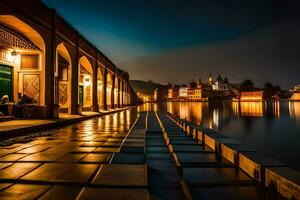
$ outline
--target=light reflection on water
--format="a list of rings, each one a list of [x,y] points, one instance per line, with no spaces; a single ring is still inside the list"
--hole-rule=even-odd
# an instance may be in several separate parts
[[[239,140],[244,144],[250,145],[270,156],[277,158],[288,164],[291,167],[300,171],[300,161],[294,156],[300,154],[300,102],[276,101],[272,102],[217,102],[213,103],[203,102],[172,102],[156,104],[145,104],[138,108],[141,110],[161,110],[170,112],[176,114],[182,118],[190,120],[197,124],[205,126],[213,129],[218,130],[224,134]]]

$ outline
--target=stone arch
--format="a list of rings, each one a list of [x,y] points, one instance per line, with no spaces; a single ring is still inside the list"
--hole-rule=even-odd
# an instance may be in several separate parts
[[[55,81],[55,103],[60,105],[60,112],[66,113],[70,113],[71,111],[71,81],[72,77],[71,75],[72,65],[72,61],[69,53],[66,47],[63,42],[57,46],[56,51],[57,56],[56,57]]]
[[[16,101],[20,96],[25,95],[29,96],[36,103],[43,106],[45,105],[45,67],[46,47],[44,39],[38,31],[26,22],[12,15],[0,15],[0,43],[1,59],[3,66],[9,69],[9,67],[13,68],[11,75],[12,89],[11,100]]]
[[[90,62],[86,57],[87,56],[82,56],[79,60],[79,96],[78,94],[79,100],[79,104],[82,108],[82,111],[90,111],[92,106],[92,100],[93,94],[92,96],[93,73],[93,68]]]

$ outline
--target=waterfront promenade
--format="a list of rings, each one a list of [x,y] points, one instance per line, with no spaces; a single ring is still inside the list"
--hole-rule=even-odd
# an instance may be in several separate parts
[[[193,199],[281,199],[269,192],[261,185],[233,164],[221,157],[211,148],[201,143],[189,136],[164,112],[141,112],[137,114],[133,109],[89,120],[51,131],[45,135],[5,146],[0,146],[0,191],[1,199]]]

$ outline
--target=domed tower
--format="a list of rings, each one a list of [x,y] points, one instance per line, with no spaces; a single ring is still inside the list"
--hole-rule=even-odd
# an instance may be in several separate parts
[[[209,79],[208,80],[210,85],[212,85],[213,79],[212,78],[212,74],[210,72],[209,77]]]

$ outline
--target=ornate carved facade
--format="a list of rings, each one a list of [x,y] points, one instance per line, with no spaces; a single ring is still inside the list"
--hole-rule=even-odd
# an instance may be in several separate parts
[[[32,42],[24,36],[23,35],[4,25],[0,23],[0,46],[11,48],[15,48],[27,50],[36,50],[40,51],[40,49]]]

